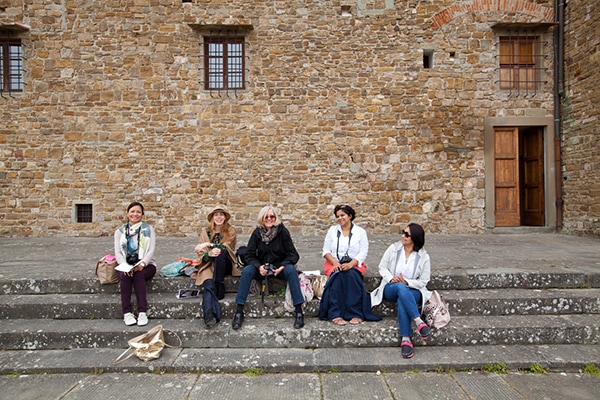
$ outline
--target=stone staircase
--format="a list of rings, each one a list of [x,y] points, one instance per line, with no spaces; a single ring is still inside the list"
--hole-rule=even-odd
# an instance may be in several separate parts
[[[178,289],[190,287],[190,278],[156,278],[149,284],[150,324],[145,327],[126,327],[122,322],[118,285],[100,285],[95,278],[0,279],[0,373],[85,372],[158,369],[162,372],[200,371],[207,372],[240,372],[250,368],[280,371],[385,371],[481,369],[484,365],[502,363],[511,368],[528,368],[535,363],[552,370],[577,370],[590,363],[600,365],[600,280],[597,273],[547,268],[535,270],[516,267],[472,270],[450,269],[435,272],[429,287],[440,291],[449,305],[452,321],[447,327],[436,331],[425,346],[415,333],[415,357],[410,360],[401,360],[398,345],[399,340],[394,305],[385,302],[374,310],[385,318],[380,322],[341,327],[317,319],[319,303],[316,299],[306,305],[306,326],[299,330],[293,329],[293,318],[283,309],[283,297],[249,298],[244,326],[238,332],[231,329],[231,318],[235,309],[234,299],[238,278],[227,277],[227,296],[222,302],[224,320],[210,330],[205,328],[201,316],[201,298],[178,299],[174,296]],[[159,323],[177,334],[183,343],[182,348],[166,349],[159,360],[144,364],[133,357],[117,367],[111,363],[127,346],[126,341]],[[364,283],[370,291],[378,285],[379,278],[367,275]],[[170,332],[165,335],[168,343],[177,343]]]

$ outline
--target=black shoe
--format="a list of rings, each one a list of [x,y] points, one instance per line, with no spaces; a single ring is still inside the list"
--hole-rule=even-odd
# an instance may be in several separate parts
[[[215,293],[218,300],[220,300],[224,299],[225,295],[225,286],[224,282],[215,282]]]
[[[294,323],[294,327],[295,329],[299,329],[303,327],[305,325],[304,321],[304,317],[303,313],[296,313],[296,315]]]
[[[218,321],[217,320],[214,314],[212,312],[205,316],[204,320],[206,327],[210,329],[211,328],[216,325]]]
[[[241,328],[243,323],[244,318],[244,314],[241,312],[236,312],[233,318],[232,327],[235,330],[237,330]]]

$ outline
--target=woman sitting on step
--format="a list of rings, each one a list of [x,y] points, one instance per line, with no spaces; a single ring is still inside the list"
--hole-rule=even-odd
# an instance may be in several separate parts
[[[221,308],[218,300],[222,300],[225,296],[225,287],[224,280],[226,275],[240,276],[239,270],[233,267],[235,263],[235,251],[237,236],[236,229],[228,223],[232,214],[223,206],[219,205],[212,209],[207,217],[209,225],[201,231],[199,243],[194,249],[201,261],[192,276],[196,281],[196,285],[203,285],[203,297],[202,306],[205,325],[210,328],[221,320]]]
[[[237,307],[231,327],[236,330],[241,328],[244,320],[244,308],[250,288],[251,283],[253,279],[261,280],[268,279],[267,275],[287,281],[290,291],[295,312],[294,328],[298,329],[304,327],[304,316],[302,307],[304,299],[301,289],[297,270],[295,266],[299,259],[299,255],[294,245],[289,231],[283,224],[276,209],[271,206],[264,206],[258,214],[257,226],[249,239],[244,259],[247,265],[243,269],[236,298]]]
[[[348,205],[339,205],[334,208],[334,214],[338,224],[329,229],[325,238],[322,253],[325,260],[324,270],[328,278],[320,303],[319,316],[320,320],[330,320],[337,325],[346,325],[348,320],[351,324],[361,324],[364,320],[371,321],[378,321],[382,318],[372,313],[370,298],[365,289],[363,279],[366,269],[364,262],[367,256],[369,245],[366,231],[353,223],[356,214],[353,208]]]
[[[152,279],[156,272],[156,265],[154,260],[155,242],[155,234],[153,228],[142,220],[144,215],[144,208],[141,202],[132,202],[127,208],[127,216],[128,222],[117,229],[114,235],[114,247],[116,260],[121,265],[128,264],[132,269],[128,272],[119,272],[121,298],[124,323],[129,326],[136,324],[140,326],[148,325],[146,290],[146,282]],[[131,301],[132,289],[135,289],[138,315],[137,320],[132,312]]]
[[[423,340],[427,340],[431,334],[431,330],[421,318],[420,310],[431,296],[431,292],[426,287],[430,279],[430,257],[423,247],[425,242],[425,234],[423,228],[418,224],[410,223],[401,231],[401,241],[392,244],[385,252],[379,265],[379,272],[383,279],[379,287],[371,293],[371,302],[373,306],[379,305],[383,299],[396,303],[399,329],[401,337],[401,353],[403,358],[410,358],[414,356],[412,340],[412,322],[414,321],[418,331]]]

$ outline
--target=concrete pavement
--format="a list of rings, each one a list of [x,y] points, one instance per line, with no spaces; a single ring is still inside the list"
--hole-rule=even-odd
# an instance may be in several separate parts
[[[225,400],[254,399],[259,400],[292,399],[296,400],[347,399],[431,400],[435,399],[544,400],[595,400],[600,390],[600,379],[590,375],[578,373],[558,373],[542,374],[520,373],[500,374],[475,371],[443,373],[387,373],[383,371],[371,373],[338,373],[333,371],[328,373],[262,374],[258,372],[243,374],[204,374],[116,373],[90,375],[84,374],[67,374],[0,376],[0,392],[3,399],[35,400],[108,399],[162,399],[177,400],[211,398]]]

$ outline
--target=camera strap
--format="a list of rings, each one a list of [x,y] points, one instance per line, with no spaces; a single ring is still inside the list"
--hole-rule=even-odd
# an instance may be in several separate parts
[[[338,232],[337,230],[337,241],[336,254],[338,261],[340,260],[339,253],[339,244],[341,233],[342,233],[340,229]],[[348,256],[348,252],[349,250],[352,233],[353,223],[351,223],[351,228],[349,233],[348,246],[347,250],[346,251],[345,256]]]

